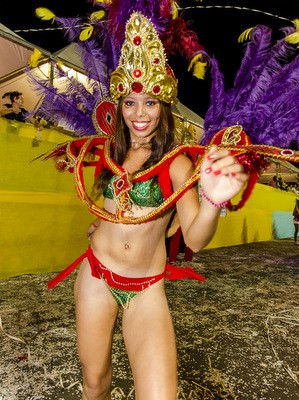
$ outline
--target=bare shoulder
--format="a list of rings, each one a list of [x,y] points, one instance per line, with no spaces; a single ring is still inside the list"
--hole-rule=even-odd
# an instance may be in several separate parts
[[[194,166],[192,162],[186,155],[182,154],[180,154],[173,160],[170,166],[170,176],[174,189],[175,189],[180,186],[192,175],[194,170]]]

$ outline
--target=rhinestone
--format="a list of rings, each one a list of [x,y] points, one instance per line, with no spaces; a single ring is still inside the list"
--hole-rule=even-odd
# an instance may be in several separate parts
[[[140,36],[135,36],[133,40],[133,43],[137,46],[141,44],[142,40]]]
[[[154,89],[152,90],[155,95],[156,93],[156,95],[160,93],[161,89],[160,85],[156,85],[152,88]]]
[[[137,93],[141,93],[143,89],[143,85],[139,82],[134,82],[131,87],[132,87],[133,92]]]
[[[142,74],[142,71],[139,69],[135,69],[133,73],[134,77],[136,78],[140,78]]]

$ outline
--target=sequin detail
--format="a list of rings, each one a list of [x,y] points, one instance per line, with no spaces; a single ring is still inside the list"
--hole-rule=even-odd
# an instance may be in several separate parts
[[[128,196],[132,203],[138,206],[143,207],[158,207],[163,203],[164,199],[161,189],[158,183],[153,179],[155,178],[151,178],[145,181],[140,181],[133,184],[130,190],[127,191]],[[117,176],[113,176],[110,181],[104,193],[105,198],[114,199],[113,183],[117,178]]]

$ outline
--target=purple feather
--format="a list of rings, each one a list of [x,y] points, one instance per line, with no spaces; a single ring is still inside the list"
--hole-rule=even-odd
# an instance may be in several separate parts
[[[244,130],[254,144],[264,144],[287,148],[294,144],[299,147],[299,60],[298,49],[288,44],[285,40],[280,39],[271,44],[269,28],[259,26],[254,29],[252,42],[247,45],[246,51],[239,70],[234,81],[234,87],[220,94],[216,91],[219,86],[223,89],[223,81],[216,63],[212,65],[211,74],[212,78],[211,95],[211,102],[205,117],[204,129],[205,133],[201,143],[206,145],[215,133],[221,129],[232,125],[239,124],[243,126]],[[293,32],[293,28],[283,30],[287,34]],[[224,101],[220,100],[221,95]]]
[[[77,17],[75,18],[65,18],[57,16],[56,15],[55,22],[63,28],[64,35],[71,44],[71,42],[75,42],[78,40],[82,27],[83,23],[82,18]]]
[[[210,99],[210,103],[209,108],[205,116],[205,129],[212,134],[205,134],[200,143],[204,145],[208,143],[211,138],[213,133],[217,131],[225,114],[227,106],[227,95],[225,92],[224,75],[220,72],[217,60],[214,58],[209,58],[210,68],[210,72],[212,77],[211,86]],[[206,56],[208,60],[208,56],[206,55]]]
[[[48,120],[53,120],[59,125],[63,125],[67,124],[67,129],[74,130],[76,135],[92,135],[96,133],[95,128],[93,125],[91,115],[96,102],[96,98],[92,94],[88,92],[84,85],[79,82],[65,76],[64,83],[64,88],[63,92],[57,88],[50,85],[48,80],[42,80],[34,76],[31,71],[28,71],[28,77],[35,87],[36,91],[43,96],[43,101],[37,112],[38,115]],[[61,70],[59,74],[61,80]]]

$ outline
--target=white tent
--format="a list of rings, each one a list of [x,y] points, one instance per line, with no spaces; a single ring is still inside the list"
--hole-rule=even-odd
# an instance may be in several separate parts
[[[267,184],[271,181],[274,176],[281,177],[284,182],[298,182],[299,180],[299,169],[295,166],[287,161],[272,159],[272,161],[268,167],[260,177],[259,182],[262,183]]]
[[[5,92],[18,91],[23,93],[25,101],[24,107],[29,111],[35,110],[39,104],[40,98],[32,89],[25,73],[25,69],[28,64],[31,55],[35,48],[38,48],[44,56],[42,62],[48,64],[51,54],[47,51],[38,47],[22,38],[6,27],[2,24],[0,24],[0,52],[1,56],[0,71],[0,100]]]

